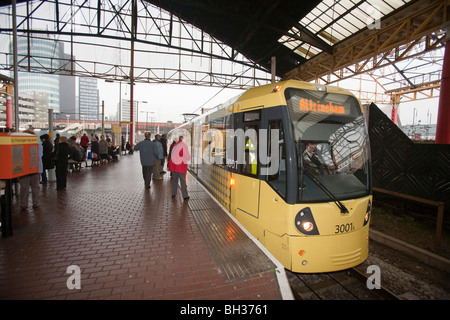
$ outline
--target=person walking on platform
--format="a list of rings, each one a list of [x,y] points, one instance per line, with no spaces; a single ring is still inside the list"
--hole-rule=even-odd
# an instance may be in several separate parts
[[[59,142],[55,150],[54,156],[56,167],[56,174],[57,186],[56,190],[66,190],[67,175],[67,171],[69,156],[71,156],[71,149],[68,144],[68,138],[64,136],[59,137]]]
[[[153,171],[153,167],[158,156],[158,151],[155,143],[150,140],[151,136],[151,132],[145,132],[145,139],[134,146],[134,150],[140,152],[140,160],[142,167],[142,171],[144,180],[145,188],[148,189],[150,188],[150,183],[152,176]]]
[[[191,157],[189,153],[187,145],[183,141],[183,136],[180,136],[178,142],[174,145],[171,153],[170,160],[168,165],[168,169],[172,174],[172,198],[176,197],[178,185],[178,180],[180,180],[181,192],[184,200],[188,200],[190,198],[187,191],[186,180],[187,164]]]
[[[167,162],[168,160],[167,168],[169,172],[170,170],[168,168],[171,157],[171,155],[173,148],[177,142],[178,141],[173,140],[172,144],[170,145],[169,154],[168,152],[168,157]],[[172,177],[172,172],[170,172],[170,177]]]
[[[167,138],[166,134],[163,134],[161,137],[161,141],[160,139],[163,149],[163,158],[161,161],[161,174],[167,173],[164,171],[164,167],[166,159],[168,155],[167,142]]]
[[[87,150],[89,145],[89,139],[86,133],[84,133],[82,137],[80,139],[80,144],[83,148],[85,152],[85,154],[87,154]]]
[[[20,186],[20,205],[22,210],[26,210],[28,206],[29,194],[29,190],[31,186],[33,208],[38,208],[40,200],[40,191],[39,184],[40,176],[43,171],[43,164],[42,162],[43,146],[39,143],[36,151],[38,154],[38,164],[37,162],[38,169],[38,173],[29,174],[24,176],[20,176],[18,179]],[[34,130],[28,129],[23,132],[33,135],[35,135]]]
[[[163,179],[161,176],[161,161],[163,158],[163,147],[161,141],[161,137],[158,133],[157,135],[156,133],[155,138],[153,141],[157,149],[158,153],[157,158],[154,165],[153,170],[153,179],[159,180]]]

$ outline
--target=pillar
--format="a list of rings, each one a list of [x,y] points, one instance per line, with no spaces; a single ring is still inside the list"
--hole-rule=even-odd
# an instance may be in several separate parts
[[[54,109],[50,108],[48,110],[48,132],[50,139],[50,140],[53,145],[54,139],[53,120],[53,110]],[[55,170],[54,168],[52,169],[48,169],[48,181],[55,181],[56,179]]]
[[[6,127],[12,129],[13,127],[13,121],[12,104],[11,95],[8,94],[7,96],[6,103]]]
[[[438,110],[437,120],[436,137],[436,144],[450,144],[450,40],[450,26],[448,23],[445,27],[447,30],[444,58],[442,72],[440,92]]]
[[[391,121],[397,125],[398,125],[398,111],[400,100],[400,95],[395,95],[391,96],[392,105],[391,116]]]

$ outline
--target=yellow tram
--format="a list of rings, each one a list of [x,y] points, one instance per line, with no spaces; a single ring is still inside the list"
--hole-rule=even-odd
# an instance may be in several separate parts
[[[339,88],[289,80],[250,89],[241,95],[186,123],[170,132],[169,139],[175,139],[182,134],[191,152],[190,171],[237,220],[256,238],[288,269],[294,272],[308,273],[327,272],[346,269],[362,263],[368,257],[368,242],[371,205],[371,172],[368,134],[361,104],[349,91]]]

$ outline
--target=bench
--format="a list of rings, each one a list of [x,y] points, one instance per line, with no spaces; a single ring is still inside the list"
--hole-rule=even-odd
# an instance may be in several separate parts
[[[76,161],[72,159],[69,159],[68,163],[69,165],[69,169],[72,169],[72,167],[74,171],[80,171],[82,167],[82,163],[85,161]]]

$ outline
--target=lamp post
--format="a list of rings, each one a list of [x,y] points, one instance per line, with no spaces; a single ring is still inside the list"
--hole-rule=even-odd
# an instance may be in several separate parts
[[[148,101],[142,101],[134,100],[136,103],[136,123],[135,127],[136,137],[137,135],[138,130],[137,126],[138,128],[139,116],[139,103],[146,103],[147,105]],[[130,108],[131,106],[131,100],[130,102]],[[134,141],[133,144],[134,146]]]
[[[82,119],[82,125],[83,131],[86,131],[85,126],[85,115],[80,115],[80,116]]]
[[[150,111],[141,111],[141,113],[146,113],[146,131],[148,131],[148,114],[151,113],[149,114],[154,114],[154,112]]]

